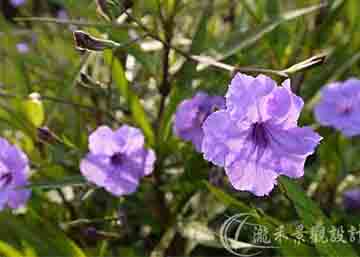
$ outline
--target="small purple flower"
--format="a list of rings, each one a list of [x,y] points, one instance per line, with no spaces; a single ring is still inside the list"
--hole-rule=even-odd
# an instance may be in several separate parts
[[[0,211],[7,207],[15,209],[21,207],[26,203],[30,196],[31,191],[27,189],[20,189],[28,184],[29,166],[27,156],[20,150],[15,146],[9,144],[7,140],[0,138]]]
[[[89,136],[89,152],[85,158],[81,161],[80,168],[83,175],[91,182],[101,187],[103,187],[108,191],[117,196],[130,194],[136,191],[140,179],[152,172],[155,160],[155,155],[153,151],[144,149],[144,137],[140,130],[126,125],[124,125],[115,131],[106,126],[101,126]]]
[[[346,210],[360,210],[360,188],[353,188],[355,189],[350,189],[344,192],[343,195],[343,203]]]
[[[24,54],[29,52],[29,47],[27,43],[22,42],[17,44],[16,45],[17,50],[20,54]]]
[[[225,167],[225,171],[235,189],[249,191],[258,196],[268,195],[276,184],[276,180],[279,175],[285,175],[289,177],[296,178],[303,176],[304,172],[304,163],[307,156],[313,153],[321,138],[318,134],[308,127],[301,128],[296,125],[303,105],[302,99],[291,92],[289,79],[285,81],[281,88],[271,79],[263,75],[253,77],[238,73],[233,79],[226,95],[226,110],[220,110],[210,115],[203,124],[204,134],[202,149],[205,159],[221,167]]]
[[[63,20],[67,20],[69,17],[67,11],[63,9],[60,9],[57,13],[57,18]]]
[[[201,126],[206,119],[211,113],[217,109],[221,109],[225,108],[225,98],[218,96],[210,96],[203,92],[198,92],[193,98],[185,100],[178,106],[175,117],[174,129],[174,133],[179,137],[187,141],[191,141],[194,145],[197,151],[200,152],[203,138],[203,131]]]
[[[10,2],[12,6],[17,7],[18,7],[26,3],[26,0],[11,0]]]
[[[321,91],[321,100],[315,108],[315,117],[320,124],[333,127],[341,131],[345,136],[350,137],[360,134],[360,80],[352,78],[342,83],[338,82],[332,83],[325,87]]]

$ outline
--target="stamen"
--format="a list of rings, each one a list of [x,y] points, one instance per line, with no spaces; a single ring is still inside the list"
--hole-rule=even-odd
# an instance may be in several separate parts
[[[121,153],[115,153],[115,154],[111,156],[111,164],[117,166],[122,164],[124,160],[124,155]]]
[[[0,188],[3,188],[9,185],[11,182],[13,178],[12,174],[10,173],[6,173],[0,176]]]

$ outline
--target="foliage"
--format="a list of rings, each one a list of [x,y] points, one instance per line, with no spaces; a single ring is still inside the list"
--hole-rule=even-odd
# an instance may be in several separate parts
[[[345,189],[359,184],[359,138],[346,139],[332,129],[319,127],[313,116],[313,107],[319,97],[318,90],[328,82],[360,75],[360,2],[356,0],[257,0],[253,1],[215,0],[194,1],[186,0],[114,0],[101,7],[100,1],[86,0],[29,0],[23,5],[15,9],[6,1],[1,2],[0,29],[0,135],[23,149],[31,161],[32,176],[31,181],[32,196],[25,210],[14,211],[6,210],[0,214],[0,256],[232,256],[221,244],[218,237],[221,225],[227,217],[239,213],[248,213],[253,222],[267,226],[271,232],[283,224],[288,234],[295,232],[295,224],[302,223],[307,233],[303,241],[298,242],[292,237],[272,248],[261,249],[260,256],[357,256],[360,251],[359,243],[315,243],[309,235],[312,226],[323,224],[327,226],[357,226],[358,216],[346,212],[341,203],[341,194]],[[173,115],[179,102],[200,90],[223,96],[235,69],[251,74],[265,73],[280,82],[288,76],[292,79],[292,89],[305,100],[305,107],[299,123],[314,127],[324,138],[316,153],[306,162],[305,177],[297,181],[281,178],[278,186],[269,197],[257,198],[245,192],[234,191],[221,170],[211,166],[189,145],[172,134]],[[89,133],[102,123],[114,128],[127,124],[140,128],[145,135],[147,144],[156,151],[157,161],[153,175],[144,179],[136,193],[129,196],[117,198],[85,181],[80,175],[79,162],[88,149],[87,140]],[[83,31],[98,39],[117,43],[105,45],[106,51],[81,51],[76,49],[72,34],[75,29]],[[53,140],[39,140],[38,127],[47,127],[53,134]],[[251,242],[251,230],[237,237],[239,242]],[[16,46],[24,41],[30,50],[23,54]],[[252,253],[258,250],[244,248],[241,253]],[[59,11],[66,11],[68,18],[59,16]],[[215,176],[220,178],[216,185],[212,182]],[[34,92],[41,97],[34,99]]]

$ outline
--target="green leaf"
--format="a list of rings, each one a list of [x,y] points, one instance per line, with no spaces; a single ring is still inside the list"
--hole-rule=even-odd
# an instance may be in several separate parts
[[[52,181],[48,181],[33,183],[25,187],[36,189],[34,188],[43,189],[54,189],[61,188],[67,186],[83,186],[88,184],[88,183],[83,176],[68,176],[61,180]]]
[[[240,201],[227,194],[221,190],[207,182],[204,182],[206,185],[209,191],[217,198],[225,204],[229,206],[233,206],[242,211],[246,212],[250,212],[251,210],[251,208],[247,205]]]
[[[266,35],[273,31],[280,25],[284,23],[295,19],[314,12],[319,10],[320,8],[324,7],[324,3],[319,5],[316,5],[300,9],[298,9],[281,14],[280,16],[271,21],[266,24],[262,25],[253,33],[250,32],[250,35],[246,36],[249,32],[243,33],[237,33],[233,35],[231,40],[223,49],[219,51],[219,56],[216,60],[222,60],[227,58],[252,45],[257,42],[261,39]]]
[[[137,95],[129,88],[128,82],[126,78],[124,70],[119,60],[115,57],[111,51],[104,51],[104,55],[107,65],[112,66],[112,72],[113,78],[117,86],[120,93],[125,99],[128,106],[131,112],[132,117],[137,125],[142,129],[147,139],[148,143],[152,146],[154,143],[154,134],[150,123]]]
[[[209,191],[217,198],[225,204],[229,206],[232,206],[241,211],[245,213],[248,213],[255,217],[259,223],[266,224],[272,227],[272,226],[281,224],[282,223],[271,216],[269,216],[262,212],[260,212],[256,209],[250,206],[249,206],[235,198],[224,192],[216,187],[212,186],[209,182],[205,181],[204,183],[205,183]]]
[[[0,213],[0,224],[1,228],[0,235],[0,242],[6,242],[13,248],[4,247],[4,244],[0,245],[0,253],[2,248],[8,251],[15,249],[17,250],[23,248],[24,244],[39,256],[58,256],[81,257],[86,257],[82,250],[59,229],[44,220],[33,210],[29,208],[25,216],[15,216],[7,212]],[[17,254],[8,256],[17,256]],[[24,254],[20,255],[24,257]]]
[[[10,245],[0,240],[0,254],[2,254],[7,257],[23,257],[24,255],[16,249]]]
[[[282,176],[279,180],[286,193],[288,197],[292,202],[295,207],[298,214],[301,219],[304,226],[310,231],[313,226],[322,225],[328,227],[332,225],[328,219],[323,213],[317,204],[310,199],[301,188],[297,183],[290,179]],[[348,257],[357,256],[356,252],[353,249],[348,243],[343,242],[337,243],[331,242],[325,243],[321,242],[313,241],[314,244],[319,253],[324,256],[346,256]]]

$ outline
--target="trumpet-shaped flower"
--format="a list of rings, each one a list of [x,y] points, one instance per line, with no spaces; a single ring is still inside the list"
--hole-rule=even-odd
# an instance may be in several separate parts
[[[29,189],[22,188],[28,184],[29,166],[27,156],[19,149],[17,147],[10,144],[4,139],[0,137],[0,211],[7,207],[15,209],[21,207],[26,203],[30,196],[31,192]]]
[[[193,98],[184,100],[178,107],[175,115],[174,132],[176,135],[184,140],[192,142],[198,152],[200,152],[203,138],[203,131],[201,126],[205,120],[214,110],[219,109],[223,109],[225,106],[225,98],[218,96],[210,96],[203,92],[198,92]]]
[[[332,83],[325,87],[321,91],[321,100],[315,108],[315,117],[320,124],[333,127],[341,131],[345,136],[350,137],[360,134],[360,80],[356,79],[350,79],[342,83],[338,82]]]
[[[112,194],[118,196],[130,194],[136,191],[140,179],[145,176],[151,174],[155,160],[155,155],[153,151],[144,149],[144,137],[140,130],[126,125],[124,125],[115,131],[106,126],[101,126],[89,136],[89,152],[81,162],[80,169],[83,175],[91,182],[98,186],[103,187]]]
[[[360,188],[354,188],[348,190],[343,193],[343,200],[344,208],[349,211],[351,211],[360,210]]]
[[[307,156],[313,153],[321,138],[318,134],[308,127],[299,127],[297,123],[303,104],[302,99],[291,92],[289,79],[285,81],[281,88],[271,79],[263,75],[253,77],[238,73],[232,80],[226,95],[226,109],[215,112],[208,117],[203,124],[204,138],[202,146],[204,158],[219,166],[225,167],[226,173],[235,189],[249,191],[258,196],[268,195],[276,184],[277,176],[284,175],[294,178],[298,178],[304,175],[304,164]]]

